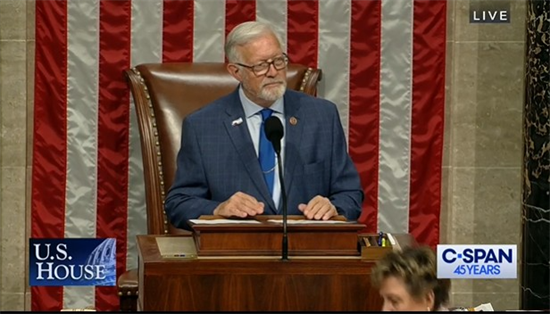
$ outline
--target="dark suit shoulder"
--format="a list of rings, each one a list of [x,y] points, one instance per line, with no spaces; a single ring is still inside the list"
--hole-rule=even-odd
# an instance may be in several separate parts
[[[291,102],[295,102],[300,104],[300,113],[306,113],[313,112],[320,113],[324,115],[328,115],[332,114],[337,113],[337,109],[336,105],[332,102],[328,100],[321,98],[312,96],[305,93],[291,90],[287,90],[287,100]]]

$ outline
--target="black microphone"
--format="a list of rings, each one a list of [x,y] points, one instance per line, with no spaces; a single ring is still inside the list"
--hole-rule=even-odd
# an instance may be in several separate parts
[[[274,116],[272,116],[265,120],[264,128],[266,137],[272,144],[274,148],[277,157],[278,163],[279,181],[280,181],[283,206],[283,230],[282,253],[282,260],[288,260],[288,250],[287,227],[287,197],[283,177],[283,173],[280,154],[281,148],[281,144],[280,142],[284,134],[283,126],[280,119]]]

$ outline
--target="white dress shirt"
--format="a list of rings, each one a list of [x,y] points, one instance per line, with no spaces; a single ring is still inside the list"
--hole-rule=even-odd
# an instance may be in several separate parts
[[[246,118],[247,125],[257,156],[259,155],[259,143],[260,129],[262,121],[262,117],[260,111],[265,108],[256,104],[246,97],[242,88],[240,85],[239,90],[239,94]],[[278,210],[281,197],[281,188],[279,180],[278,161],[276,156],[275,162],[274,187],[273,196],[273,200],[276,207]],[[269,109],[273,110],[273,115],[280,119],[284,128],[285,128],[284,105],[283,98],[276,100]],[[284,168],[284,159],[285,135],[281,140],[281,164],[283,170]]]

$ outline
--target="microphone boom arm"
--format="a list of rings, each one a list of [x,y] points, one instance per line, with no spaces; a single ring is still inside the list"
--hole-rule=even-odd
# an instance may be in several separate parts
[[[285,187],[284,182],[282,165],[280,153],[281,148],[281,144],[280,142],[284,135],[284,129],[280,119],[275,116],[271,116],[266,120],[264,125],[266,137],[272,144],[277,157],[278,175],[281,188],[282,201],[283,211],[283,227],[282,250],[282,260],[288,260],[288,249],[287,218],[288,214],[287,209],[287,196]]]
[[[288,213],[287,210],[287,198],[286,191],[283,178],[283,172],[280,160],[281,160],[279,151],[276,151],[277,158],[279,162],[277,162],[279,175],[278,175],[281,187],[282,203],[283,226],[282,251],[282,260],[288,260],[288,253],[287,220]]]

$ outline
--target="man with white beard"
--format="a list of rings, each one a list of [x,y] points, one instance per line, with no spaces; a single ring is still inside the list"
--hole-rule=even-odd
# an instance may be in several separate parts
[[[329,101],[286,89],[286,73],[289,57],[283,52],[280,38],[269,25],[258,22],[245,22],[234,28],[226,38],[225,53],[228,60],[227,71],[240,82],[234,92],[213,102],[186,117],[183,123],[181,148],[178,154],[176,175],[165,201],[165,210],[174,227],[189,229],[188,220],[197,218],[202,215],[217,215],[225,217],[251,217],[262,214],[277,215],[282,214],[281,189],[277,163],[281,162],[287,194],[288,215],[304,215],[307,219],[326,220],[337,215],[343,215],[349,220],[355,220],[359,217],[364,196],[357,171],[347,152],[345,137],[336,106]],[[281,140],[281,161],[277,160],[272,144],[265,138],[264,121],[273,116],[279,118],[283,126],[284,136]]]

